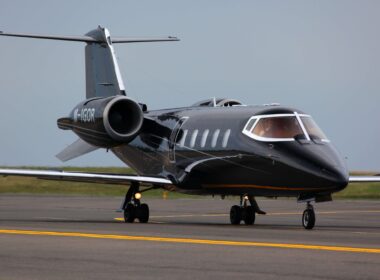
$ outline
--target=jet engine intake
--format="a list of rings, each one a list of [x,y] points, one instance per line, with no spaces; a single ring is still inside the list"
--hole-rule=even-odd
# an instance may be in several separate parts
[[[144,118],[141,106],[133,100],[124,96],[115,96],[104,98],[94,98],[83,101],[73,109],[68,118],[62,118],[58,120],[58,127],[62,129],[69,129],[76,133],[80,138],[89,143],[96,146],[109,148],[124,143],[129,143],[140,133]]]
[[[143,120],[143,114],[140,105],[134,101],[130,99],[125,97],[115,98],[110,101],[105,108],[103,114],[103,121],[105,129],[110,137],[114,140],[124,142],[128,142],[138,134],[142,126]]]

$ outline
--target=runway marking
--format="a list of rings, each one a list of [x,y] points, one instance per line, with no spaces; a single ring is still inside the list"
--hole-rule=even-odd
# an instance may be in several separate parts
[[[56,220],[60,221],[58,220],[67,221],[67,220],[74,221],[83,221],[80,219],[63,218],[53,217],[34,217],[34,219],[38,219],[51,220]]]
[[[181,214],[179,215],[167,215],[149,216],[152,218],[179,218],[198,217],[226,217],[230,215],[228,214]],[[316,214],[326,215],[331,214],[345,214],[364,213],[380,213],[380,210],[346,210],[348,211],[343,210],[339,211],[340,210],[336,211],[316,211]],[[302,212],[275,212],[271,213],[268,213],[264,216],[296,215],[302,215]],[[124,221],[124,218],[114,218],[114,220],[120,221]]]
[[[152,224],[165,224],[167,223],[163,221],[159,221],[149,220],[149,223]],[[125,221],[124,218],[114,218],[114,220],[119,222],[123,222]]]
[[[293,249],[315,250],[324,251],[346,252],[359,253],[369,253],[380,254],[380,248],[364,248],[354,247],[332,246],[319,245],[301,244],[273,243],[259,242],[239,241],[217,240],[198,239],[176,238],[164,237],[142,236],[115,235],[109,234],[82,233],[78,232],[64,232],[42,231],[22,230],[0,229],[0,234],[30,235],[41,236],[79,237],[84,238],[105,239],[139,241],[146,241],[157,242],[174,243],[208,245],[223,245],[230,246],[253,247],[263,247],[272,248]]]

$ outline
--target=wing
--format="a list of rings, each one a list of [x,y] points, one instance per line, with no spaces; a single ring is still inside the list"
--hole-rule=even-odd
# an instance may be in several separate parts
[[[372,176],[350,176],[349,179],[349,183],[353,183],[368,182],[380,182],[380,174]]]
[[[165,178],[157,177],[151,177],[132,175],[115,174],[97,173],[70,172],[60,171],[29,170],[17,169],[0,169],[0,175],[7,176],[19,176],[32,177],[41,179],[52,180],[70,181],[79,182],[97,183],[108,184],[117,184],[121,185],[126,184],[132,182],[139,182],[145,184],[161,185],[161,186],[174,184],[169,180]]]

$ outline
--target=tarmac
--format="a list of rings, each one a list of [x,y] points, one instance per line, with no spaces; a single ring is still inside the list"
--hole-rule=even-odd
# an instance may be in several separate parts
[[[380,271],[380,201],[337,201],[315,204],[317,219],[314,230],[304,230],[301,224],[301,216],[305,206],[291,199],[277,200],[258,199],[258,204],[269,214],[256,216],[256,223],[252,226],[241,225],[235,226],[229,224],[229,209],[238,200],[213,198],[191,199],[143,199],[150,207],[150,222],[146,224],[135,223],[129,224],[122,222],[122,214],[115,212],[121,202],[121,198],[72,196],[0,195],[0,279],[193,279],[228,279],[242,277],[259,279],[379,279]]]

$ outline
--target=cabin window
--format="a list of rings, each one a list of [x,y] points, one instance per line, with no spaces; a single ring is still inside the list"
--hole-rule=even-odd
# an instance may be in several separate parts
[[[209,133],[209,129],[207,129],[203,132],[201,140],[201,147],[204,148],[206,144],[207,138]]]
[[[220,129],[218,129],[214,131],[212,138],[211,147],[214,148],[216,147],[219,134],[220,134]]]
[[[231,131],[231,129],[228,129],[224,134],[222,142],[222,147],[225,148],[227,147],[228,142]]]
[[[190,142],[190,147],[193,148],[195,146],[196,140],[198,133],[198,129],[197,129],[193,131]]]
[[[182,136],[178,144],[179,144],[180,147],[184,147],[185,145],[186,138],[188,133],[188,130],[187,129],[183,131]]]
[[[295,113],[281,114],[261,115],[255,116],[249,119],[243,131],[244,134],[256,140],[266,142],[292,141],[300,139],[309,141],[311,140],[320,140],[324,142],[328,142],[326,137],[309,115]]]

